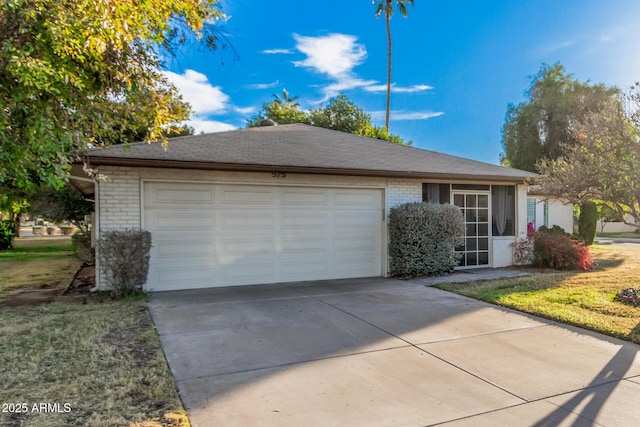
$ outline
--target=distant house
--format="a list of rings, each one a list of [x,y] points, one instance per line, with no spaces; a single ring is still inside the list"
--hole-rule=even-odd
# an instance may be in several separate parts
[[[552,227],[555,225],[562,227],[568,233],[574,233],[574,206],[572,203],[548,196],[535,191],[532,187],[529,187],[527,199],[527,223],[531,223],[537,231],[541,226]]]
[[[527,229],[527,180],[536,176],[532,173],[311,126],[295,124],[254,128],[171,139],[166,152],[160,144],[130,143],[126,151],[120,146],[88,151],[85,161],[109,178],[82,187],[96,196],[95,229],[97,233],[112,229],[137,228],[151,231],[153,240],[147,289],[152,291],[388,275],[387,234],[386,218],[390,208],[401,203],[425,201],[456,204],[464,213],[466,233],[460,268],[498,267],[512,264],[512,242]],[[73,174],[83,178],[82,167],[77,165]]]

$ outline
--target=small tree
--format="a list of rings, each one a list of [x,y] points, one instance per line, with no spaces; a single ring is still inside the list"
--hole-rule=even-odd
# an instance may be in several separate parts
[[[548,194],[577,203],[593,200],[602,201],[617,211],[624,223],[638,227],[640,219],[640,145],[638,141],[640,118],[626,111],[620,100],[615,100],[607,103],[601,108],[592,111],[574,125],[576,136],[580,143],[567,149],[566,153],[555,161],[547,160],[540,163],[540,172],[545,176],[541,183],[541,190]],[[633,103],[632,112],[640,108],[640,101],[630,97]],[[626,221],[627,214],[634,218],[635,222]]]

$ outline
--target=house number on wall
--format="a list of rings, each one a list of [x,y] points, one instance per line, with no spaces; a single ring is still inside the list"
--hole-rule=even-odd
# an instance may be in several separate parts
[[[286,173],[272,173],[272,177],[275,178],[286,178]]]

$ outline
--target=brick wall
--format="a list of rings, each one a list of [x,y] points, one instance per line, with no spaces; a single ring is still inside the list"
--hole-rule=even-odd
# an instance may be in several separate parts
[[[110,167],[100,171],[106,176],[106,180],[99,182],[99,224],[100,230],[104,231],[112,229],[140,228],[140,181],[139,170],[131,168],[117,167]]]
[[[389,178],[387,184],[387,209],[397,205],[409,202],[422,202],[422,180],[410,179],[393,179]]]

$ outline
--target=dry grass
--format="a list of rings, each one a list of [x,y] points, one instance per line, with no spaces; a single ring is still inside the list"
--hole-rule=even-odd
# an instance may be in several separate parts
[[[48,289],[63,287],[67,285],[81,264],[71,253],[71,241],[69,237],[52,237],[47,238],[30,238],[14,239],[14,250],[0,252],[0,298],[9,296],[21,290],[29,288]]]
[[[61,254],[57,253],[47,254],[30,254],[10,253],[0,255],[0,297],[6,296],[25,288],[48,288],[66,286],[82,263],[71,254]]]
[[[59,403],[62,408],[65,403],[70,405],[70,412],[52,413],[0,414],[0,425],[57,426],[75,425],[92,426],[188,426],[188,421],[178,397],[174,382],[169,371],[144,300],[122,300],[98,304],[54,303],[31,307],[4,308],[0,313],[0,402],[26,403],[31,407],[35,403]]]
[[[439,288],[529,313],[629,340],[640,344],[640,307],[635,307],[614,301],[615,294],[622,289],[631,287],[635,288],[640,287],[640,249],[618,246],[595,246],[590,251],[596,263],[594,272],[562,272],[550,271],[540,272],[527,277],[479,282],[438,285]]]
[[[66,286],[81,264],[69,251],[69,238],[18,239],[15,250],[0,252],[0,403],[27,404],[28,413],[0,413],[0,426],[161,426],[188,426],[189,422],[180,401],[144,300],[137,298],[88,304],[61,302],[32,306],[4,304],[15,300],[20,292],[29,288]],[[33,411],[33,404],[58,404],[61,412],[38,413]],[[70,412],[64,412],[65,404],[69,404]]]

